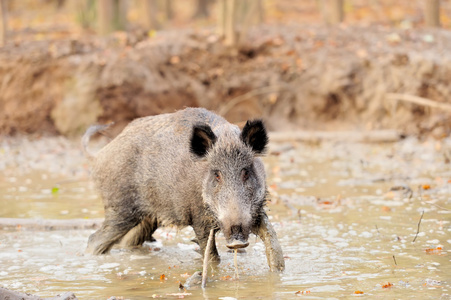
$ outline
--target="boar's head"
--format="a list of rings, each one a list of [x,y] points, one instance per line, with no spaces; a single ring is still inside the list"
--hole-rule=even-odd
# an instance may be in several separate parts
[[[217,222],[227,241],[227,247],[234,249],[248,246],[248,238],[252,227],[258,224],[262,215],[266,197],[266,178],[263,164],[257,156],[265,151],[268,141],[268,136],[261,120],[248,121],[239,135],[234,130],[225,130],[216,137],[209,125],[201,124],[194,125],[191,140],[191,152],[206,161],[206,165],[202,188],[203,201],[207,210]]]

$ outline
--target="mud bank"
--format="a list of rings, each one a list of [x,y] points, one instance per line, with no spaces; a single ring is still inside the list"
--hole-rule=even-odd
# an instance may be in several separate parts
[[[89,37],[77,40],[32,41],[0,48],[0,133],[9,135],[19,133],[44,133],[70,135],[78,135],[89,125],[96,122],[116,121],[115,132],[119,132],[132,118],[169,112],[188,106],[201,106],[217,111],[233,122],[240,122],[249,118],[264,116],[270,130],[304,129],[327,130],[395,129],[407,134],[431,133],[438,137],[450,135],[449,111],[387,97],[388,93],[420,96],[442,104],[450,103],[451,96],[451,52],[451,32],[434,29],[398,30],[374,27],[351,27],[331,28],[293,25],[284,27],[264,26],[256,28],[249,32],[246,42],[235,51],[226,48],[212,30],[159,32],[155,37],[141,39],[131,35],[117,34],[104,39]]]

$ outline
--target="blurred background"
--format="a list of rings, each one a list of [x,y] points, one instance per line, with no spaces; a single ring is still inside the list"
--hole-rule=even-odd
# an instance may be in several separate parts
[[[105,209],[90,177],[90,163],[81,151],[80,137],[90,124],[116,122],[106,134],[89,145],[97,150],[135,118],[171,112],[188,106],[205,107],[240,125],[250,118],[262,118],[271,132],[268,154],[264,159],[268,185],[270,217],[279,237],[287,268],[279,277],[267,272],[264,245],[253,237],[247,254],[239,255],[240,280],[233,280],[233,253],[227,253],[223,237],[217,239],[223,262],[207,290],[190,290],[191,299],[228,298],[292,299],[297,296],[344,299],[363,294],[386,298],[450,299],[451,163],[451,0],[47,0],[0,0],[0,285],[9,289],[49,297],[72,290],[81,299],[142,299],[181,296],[180,284],[202,264],[193,244],[193,231],[165,228],[154,235],[158,241],[130,251],[115,250],[108,256],[94,257],[83,255],[89,235],[101,224]]]
[[[250,118],[263,117],[271,130],[367,130],[390,129],[413,135],[432,134],[437,137],[449,136],[451,36],[451,1],[443,0],[390,1],[386,0],[276,0],[80,0],[76,1],[54,0],[24,1],[1,0],[0,46],[0,133],[6,135],[25,133],[78,136],[92,123],[116,121],[116,133],[134,118],[168,112],[188,106],[202,106],[217,112],[233,122],[240,123]]]

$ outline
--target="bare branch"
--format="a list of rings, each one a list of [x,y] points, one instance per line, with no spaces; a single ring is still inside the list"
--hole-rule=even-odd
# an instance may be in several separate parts
[[[443,109],[441,110],[451,111],[451,106],[450,104],[437,102],[429,99],[413,95],[404,94],[392,93],[387,93],[386,95],[388,99],[393,100],[397,100],[414,103],[419,105],[426,106],[434,108]]]
[[[418,223],[417,232],[412,242],[412,243],[415,242],[416,239],[419,233],[421,221],[423,217],[424,213],[424,209],[422,213],[422,214]]]
[[[211,229],[205,250],[203,263],[202,280],[201,286],[204,288],[206,287],[206,283],[208,271],[208,265],[210,250],[212,246],[212,243],[214,235],[214,229]]]

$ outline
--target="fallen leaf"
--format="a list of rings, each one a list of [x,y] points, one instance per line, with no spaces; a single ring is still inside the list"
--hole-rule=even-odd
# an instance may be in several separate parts
[[[393,283],[392,285],[389,281],[387,284],[383,285],[382,284],[382,288],[389,288],[393,286]]]
[[[155,37],[156,35],[156,31],[154,30],[149,30],[148,33],[148,37],[151,38]]]
[[[303,67],[303,63],[301,58],[297,58],[299,59],[296,59],[296,66],[300,69],[304,68]]]
[[[310,294],[310,290],[306,290],[308,291],[298,291],[295,293],[296,295],[301,294]]]
[[[364,292],[359,290],[358,290],[353,293],[355,294],[364,294]]]
[[[382,206],[381,210],[384,212],[390,212],[391,210],[391,208],[386,206]]]
[[[176,56],[172,56],[170,59],[170,63],[173,64],[178,64],[180,61],[180,57]]]
[[[320,202],[319,204],[326,205],[330,205],[334,204],[330,201],[322,201],[324,202]]]
[[[438,246],[440,247],[433,248],[429,248],[425,249],[426,253],[429,254],[441,254],[442,248],[443,247]]]

